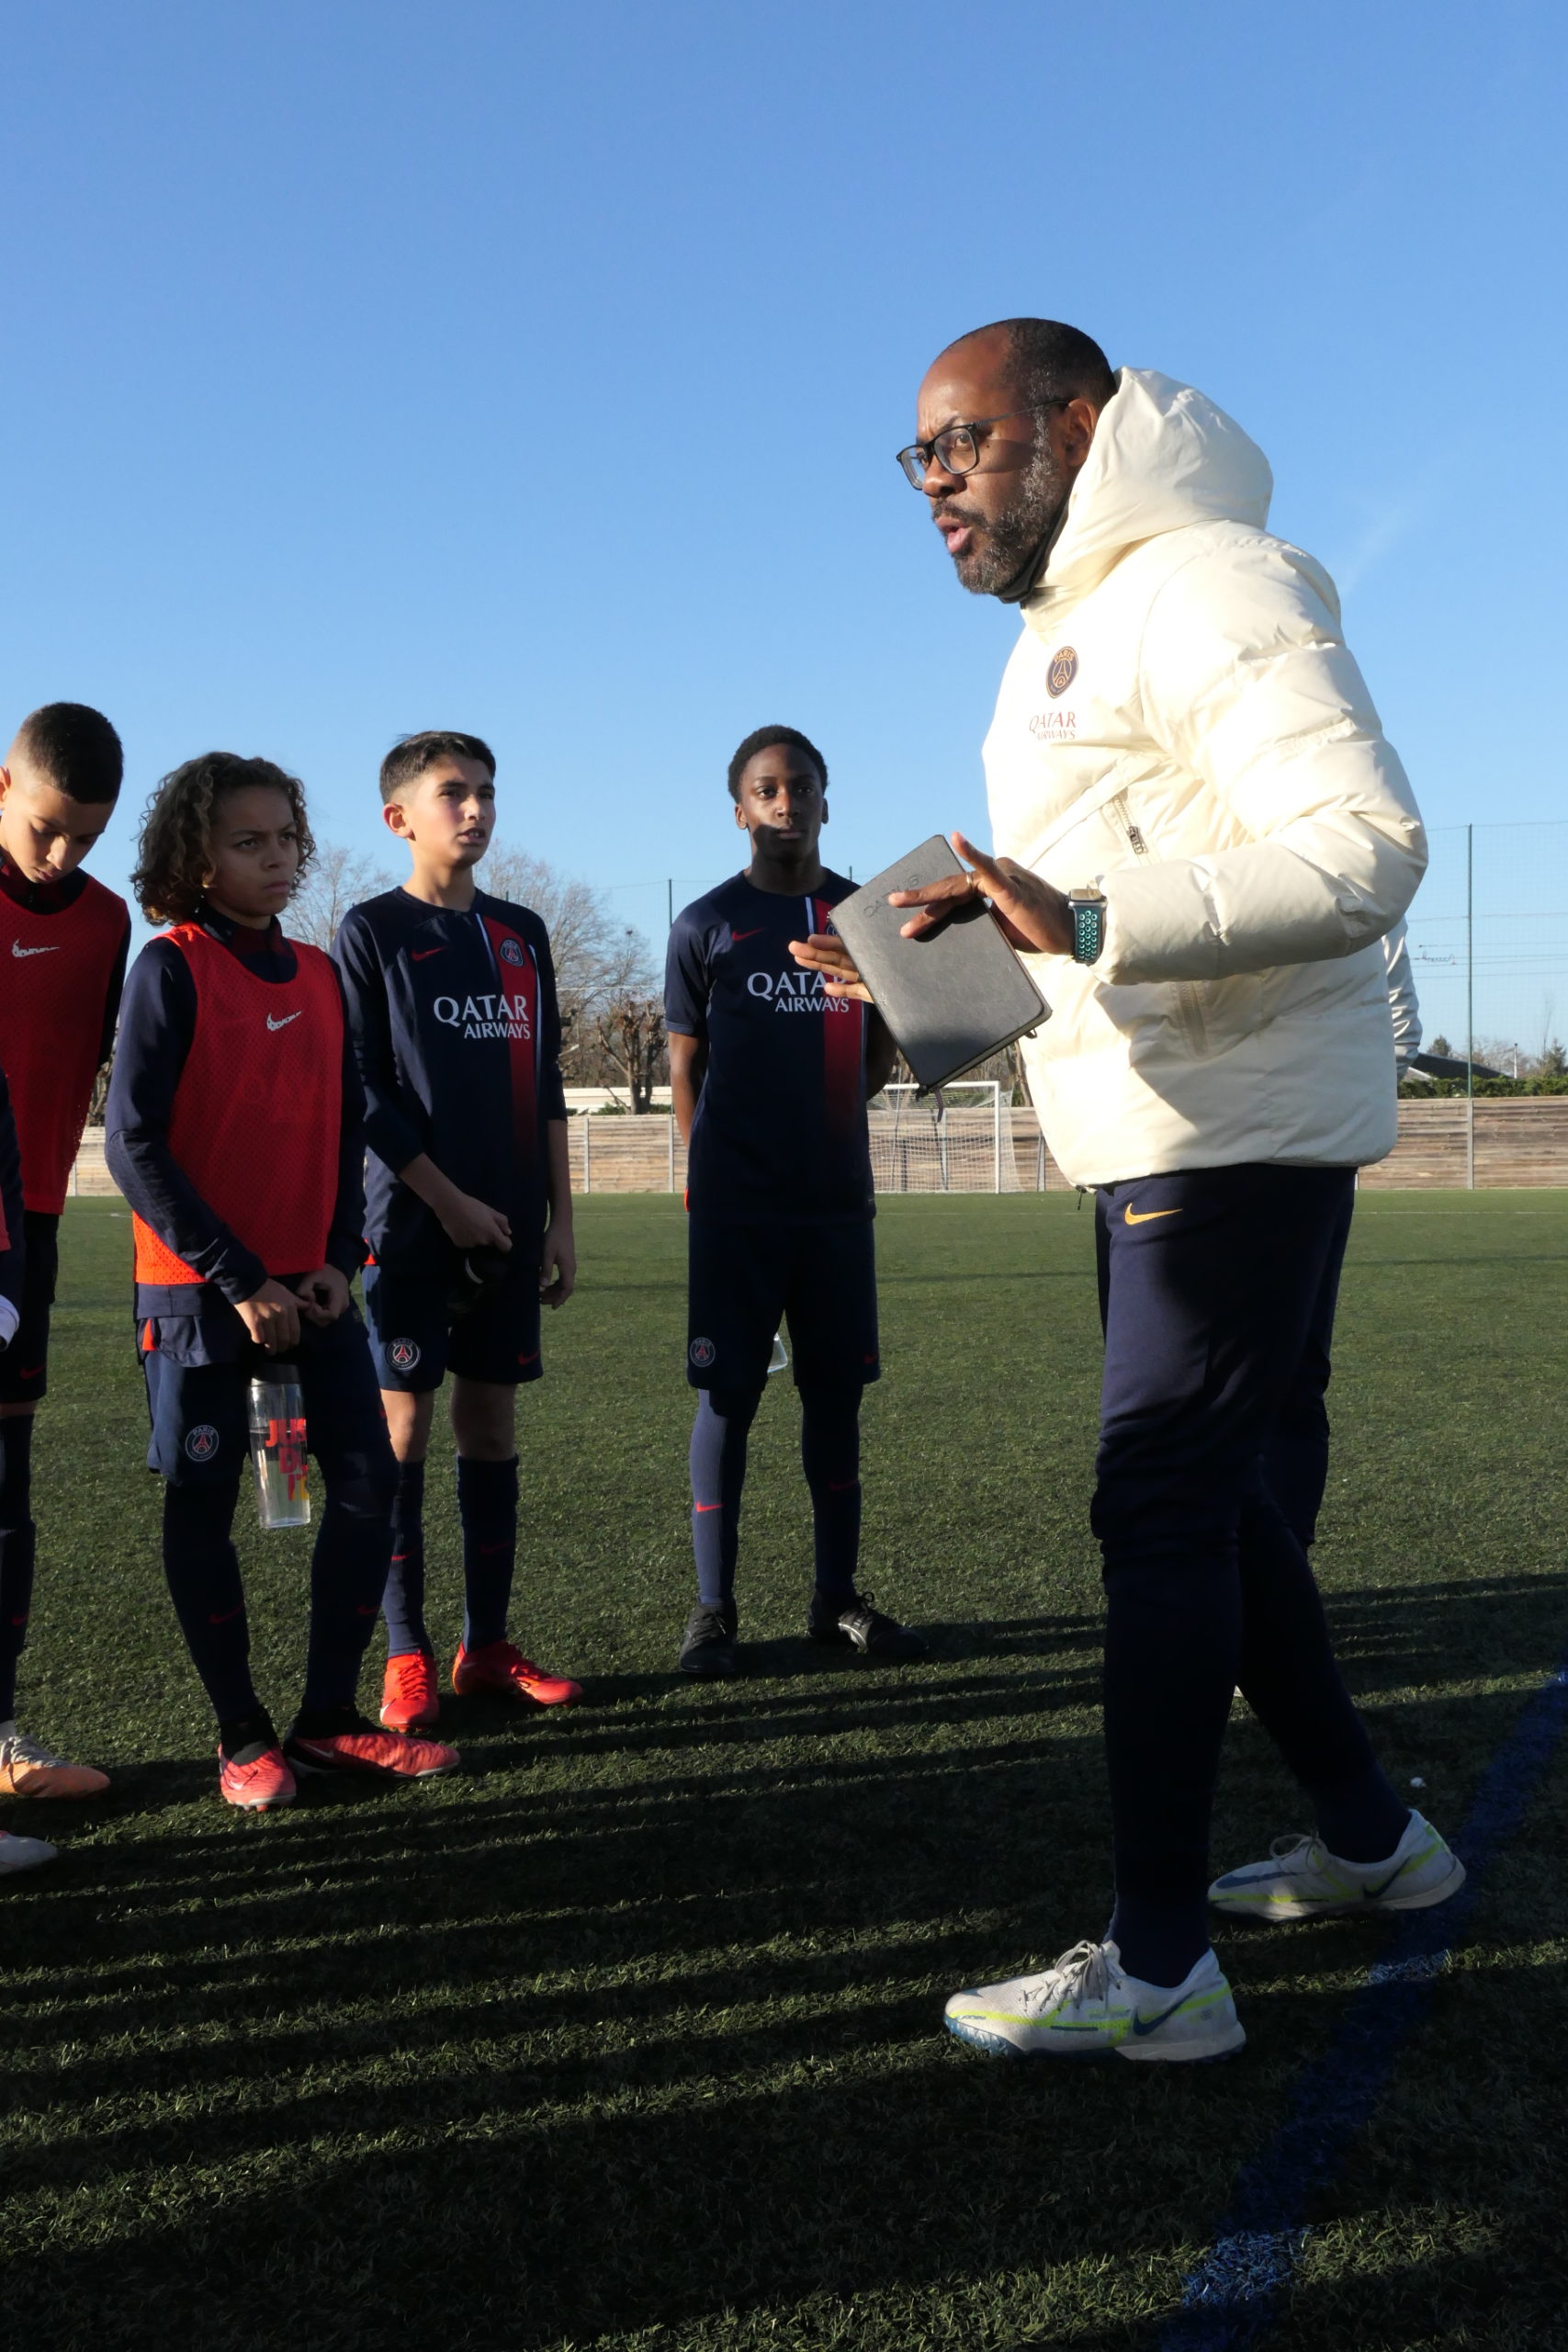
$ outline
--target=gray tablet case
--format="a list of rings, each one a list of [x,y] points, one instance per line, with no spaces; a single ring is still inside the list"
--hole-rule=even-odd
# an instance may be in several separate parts
[[[915,910],[887,905],[890,891],[919,888],[962,869],[947,841],[933,835],[833,909],[832,928],[842,937],[922,1092],[946,1083],[1038,1027],[1050,1011],[1027,971],[979,899],[969,902],[954,917],[923,938],[904,938],[900,930]]]

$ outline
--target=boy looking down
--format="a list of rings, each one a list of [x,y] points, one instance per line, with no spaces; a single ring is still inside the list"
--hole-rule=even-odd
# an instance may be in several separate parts
[[[0,918],[7,934],[0,945],[0,1060],[10,1084],[21,1162],[25,1211],[14,1241],[24,1248],[19,1325],[0,1368],[0,1794],[30,1799],[95,1796],[109,1785],[103,1772],[64,1762],[17,1728],[15,1686],[31,1605],[36,1543],[30,1488],[32,1421],[47,1387],[50,1317],[55,1290],[60,1218],[98,1070],[111,1057],[126,965],[130,922],[125,902],[80,869],[114,814],[123,772],[121,743],[109,720],[87,706],[56,702],[24,719],[0,769]]]
[[[4,1074],[0,1071],[0,1366],[17,1329],[23,1293],[23,1255],[20,1238],[23,1228],[22,1185],[15,1125]],[[0,1831],[0,1877],[45,1863],[56,1858],[56,1849],[46,1841]]]
[[[921,1639],[880,1611],[854,1588],[861,1521],[859,1411],[863,1385],[880,1376],[866,1102],[889,1079],[897,1052],[881,1017],[868,1005],[841,1006],[795,965],[788,947],[803,922],[818,932],[855,886],[821,865],[818,840],[828,817],[826,762],[797,729],[773,725],[748,736],[728,765],[736,824],[750,837],[748,869],[684,909],[672,926],[667,958],[666,1005],[674,1113],[689,1148],[689,1318],[686,1376],[699,1393],[690,1453],[698,1596],[679,1656],[682,1671],[710,1678],[741,1671],[734,1589],[747,1445],[780,1322],[787,1319],[802,1411],[802,1460],[813,1504],[816,1582],[807,1618],[810,1637],[893,1662],[924,1655]]]
[[[474,872],[489,848],[495,820],[495,758],[475,735],[432,730],[404,739],[385,759],[380,775],[384,820],[412,854],[409,882],[349,911],[334,944],[367,1104],[367,1313],[399,1476],[391,1569],[385,1598],[389,1649],[381,1721],[401,1730],[434,1723],[439,1711],[434,1650],[424,1620],[423,1477],[436,1391],[449,1369],[464,1562],[465,1624],[450,1679],[455,1693],[487,1691],[529,1705],[561,1705],[580,1696],[579,1684],[538,1668],[507,1637],[517,1528],[516,1385],[540,1378],[540,1305],[563,1305],[575,1281],[565,1104],[558,1065],[560,1025],[547,933],[537,914],[479,891]]]

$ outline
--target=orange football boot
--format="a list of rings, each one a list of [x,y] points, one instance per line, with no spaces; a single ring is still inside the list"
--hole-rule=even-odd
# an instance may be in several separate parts
[[[437,1678],[434,1657],[427,1652],[419,1650],[396,1654],[388,1657],[384,1677],[380,1721],[386,1727],[404,1734],[434,1725],[438,1719],[439,1704]]]
[[[261,1811],[291,1803],[297,1795],[297,1783],[279,1746],[256,1746],[241,1751],[240,1757],[227,1758],[220,1748],[220,1792],[226,1802],[240,1808]]]
[[[109,1786],[108,1776],[96,1769],[74,1765],[49,1752],[35,1740],[13,1729],[0,1737],[0,1796],[32,1799],[89,1798],[103,1793]]]
[[[500,1640],[470,1652],[460,1645],[451,1671],[452,1689],[457,1695],[498,1694],[545,1708],[570,1703],[581,1696],[581,1685],[570,1679],[549,1675],[522,1655],[512,1642]]]
[[[284,1754],[297,1770],[310,1773],[355,1773],[394,1780],[428,1778],[457,1769],[461,1759],[457,1749],[436,1741],[417,1738],[389,1730],[378,1730],[361,1716],[337,1733],[319,1735],[291,1731],[284,1744]]]

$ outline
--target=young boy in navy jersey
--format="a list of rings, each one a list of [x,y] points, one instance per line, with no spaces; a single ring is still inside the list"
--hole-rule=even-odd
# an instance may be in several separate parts
[[[465,1587],[464,1631],[450,1676],[455,1693],[491,1692],[532,1707],[565,1704],[581,1695],[579,1684],[537,1668],[508,1637],[517,1527],[516,1386],[540,1377],[540,1302],[557,1308],[571,1295],[575,1274],[565,1104],[558,1063],[560,1025],[547,933],[535,912],[483,894],[474,880],[495,825],[495,758],[484,741],[465,733],[431,731],[406,738],[389,753],[379,775],[385,822],[412,853],[409,882],[349,911],[334,945],[367,1105],[367,1314],[398,1472],[382,1722],[407,1729],[434,1723],[439,1711],[434,1649],[424,1619],[423,1478],[436,1391],[449,1370]]]
[[[790,956],[790,939],[826,929],[830,911],[855,886],[822,866],[818,840],[828,817],[826,762],[803,733],[777,725],[758,729],[739,745],[728,772],[737,824],[751,840],[749,868],[682,910],[671,932],[665,1007],[675,1115],[688,1145],[689,1268],[688,1380],[700,1392],[690,1452],[698,1594],[679,1656],[682,1670],[698,1676],[739,1672],[734,1586],[748,1433],[764,1386],[775,1330],[787,1319],[802,1411],[802,1458],[813,1506],[816,1580],[807,1619],[810,1637],[886,1661],[921,1657],[926,1645],[854,1588],[860,1531],[859,1412],[863,1385],[880,1376],[866,1102],[889,1079],[897,1049],[874,1009],[837,1004]]]
[[[33,1799],[91,1796],[107,1789],[107,1776],[56,1757],[16,1726],[16,1682],[32,1597],[36,1537],[31,1507],[31,1449],[35,1410],[46,1393],[51,1307],[54,1298],[60,1218],[98,1070],[112,1052],[130,927],[125,902],[79,869],[112,818],[124,771],[120,741],[109,720],[87,706],[61,702],[34,710],[22,723],[0,769],[0,921],[8,935],[0,947],[0,1059],[9,1082],[21,1159],[24,1213],[16,1240],[26,1247],[19,1327],[0,1367],[0,1794]]]
[[[364,1109],[336,973],[325,954],[284,936],[278,921],[313,850],[299,782],[268,762],[214,752],[166,776],[147,812],[134,888],[148,920],[172,922],[131,970],[107,1111],[108,1165],[134,1214],[137,1325],[152,1426],[148,1465],[164,1476],[164,1561],[175,1611],[220,1724],[220,1792],[230,1804],[262,1811],[295,1796],[295,1770],[421,1778],[457,1767],[454,1749],[376,1729],[356,1711],[355,1684],[387,1579],[395,1473],[365,1336],[348,1293],[362,1255]],[[244,1598],[230,1530],[247,1459],[247,1385],[283,1358],[297,1365],[309,1436],[326,1489],[312,1560],[310,1637],[302,1706],[281,1744],[251,1679]]]

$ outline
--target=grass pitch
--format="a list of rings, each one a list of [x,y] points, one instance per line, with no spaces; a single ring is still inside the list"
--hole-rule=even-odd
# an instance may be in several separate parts
[[[525,1534],[513,1623],[526,1648],[587,1680],[581,1709],[525,1724],[486,1704],[446,1702],[468,1770],[417,1791],[318,1794],[261,1820],[218,1803],[210,1725],[164,1591],[128,1302],[128,1226],[106,1202],[68,1212],[52,1388],[38,1442],[40,1586],[23,1676],[23,1724],[116,1776],[101,1805],[10,1807],[7,1825],[56,1838],[61,1862],[1,1888],[7,2341],[30,2352],[188,2344],[207,2352],[347,2352],[418,2341],[462,2351],[744,2352],[1154,2346],[1248,2155],[1265,2143],[1382,1940],[1361,1922],[1269,1932],[1215,1925],[1251,2041],[1233,2064],[1196,2070],[987,2064],[940,2032],[948,1991],[1049,1957],[1106,1919],[1108,1826],[1096,1721],[1099,1590],[1086,1521],[1099,1354],[1089,1213],[1055,1197],[889,1201],[878,1221],[886,1378],[867,1398],[865,1584],[933,1635],[931,1662],[897,1672],[829,1664],[801,1638],[810,1543],[788,1383],[773,1383],[755,1436],[741,1568],[742,1626],[759,1669],[742,1685],[694,1689],[672,1671],[688,1599],[682,1216],[670,1200],[589,1200],[581,1206],[582,1290],[547,1331],[548,1380],[524,1396]],[[1371,1195],[1359,1206],[1341,1308],[1333,1475],[1318,1559],[1347,1668],[1396,1781],[1450,1828],[1523,1703],[1568,1647],[1563,1443],[1568,1194]],[[1562,2193],[1568,1768],[1560,1755],[1347,2166],[1318,2199],[1298,2277],[1269,2341],[1306,2348],[1565,2345]],[[308,1538],[259,1535],[243,1498],[241,1532],[262,1694],[286,1715],[301,1673]],[[1216,1860],[1235,1863],[1303,1822],[1280,1767],[1238,1708],[1217,1808]],[[430,1524],[435,1626],[449,1656],[459,1618],[450,1481],[435,1468]]]

